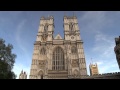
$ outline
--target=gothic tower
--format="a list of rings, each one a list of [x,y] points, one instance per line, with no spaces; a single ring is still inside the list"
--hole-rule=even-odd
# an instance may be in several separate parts
[[[84,53],[83,46],[83,42],[80,37],[80,33],[78,25],[77,18],[74,16],[70,17],[64,16],[63,20],[64,22],[63,27],[64,25],[64,39],[59,35],[61,34],[57,34],[56,37],[53,37],[54,29],[54,20],[53,16],[46,17],[48,18],[43,17],[40,19],[40,23],[36,41],[34,45],[34,49],[33,54],[31,67],[30,74],[30,79],[59,79],[82,78],[82,77],[87,75],[86,65]]]
[[[27,75],[25,71],[23,73],[23,70],[22,70],[19,76],[19,79],[27,79]]]
[[[90,64],[89,67],[90,71],[90,75],[98,75],[99,74],[98,69],[97,63],[95,64]]]
[[[70,77],[72,75],[76,75],[74,74],[78,75],[83,76],[87,75],[86,64],[84,53],[83,46],[83,42],[80,37],[80,32],[78,24],[77,17],[75,16],[70,17],[64,16],[64,40],[66,47],[67,45],[67,50],[65,50],[69,53],[67,53],[67,57],[68,61],[72,64],[68,64],[68,69]]]
[[[51,55],[50,49],[48,49],[52,44],[53,37],[54,25],[54,18],[52,16],[45,18],[46,17],[41,17],[40,22],[39,28],[36,41],[34,45],[34,50],[32,59],[32,63],[30,73],[30,79],[41,79],[39,78],[43,79],[44,76],[44,79],[47,74],[48,68],[51,69],[51,68],[50,64],[51,66],[50,59],[51,61],[50,57],[51,59],[50,55]]]

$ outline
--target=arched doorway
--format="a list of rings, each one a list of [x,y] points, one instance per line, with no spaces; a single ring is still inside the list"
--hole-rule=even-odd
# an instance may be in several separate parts
[[[65,68],[64,56],[64,52],[62,48],[60,47],[59,47],[55,48],[55,50],[53,52],[53,57],[52,66],[52,70],[64,70]]]
[[[43,79],[43,71],[41,71],[43,70],[39,71],[38,75],[40,79]]]

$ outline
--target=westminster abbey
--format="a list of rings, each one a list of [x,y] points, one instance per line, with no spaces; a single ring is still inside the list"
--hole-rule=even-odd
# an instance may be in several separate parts
[[[55,30],[54,29],[55,25],[54,24],[54,17],[52,16],[48,16],[50,17],[41,17],[38,31],[36,40],[34,44],[34,48],[33,52],[32,61],[30,72],[29,79],[120,79],[120,72],[111,73],[101,74],[89,76],[87,73],[86,63],[83,46],[83,42],[81,39],[80,34],[80,30],[78,24],[77,17],[75,16],[64,16],[63,19],[64,34],[64,38],[62,38],[60,34],[57,34],[54,38],[53,35]]]
[[[36,40],[34,44],[34,49],[33,54],[31,67],[29,79],[61,79],[76,78],[80,78],[87,75],[86,63],[85,58],[83,46],[83,42],[80,37],[80,32],[78,24],[77,17],[75,16],[70,16],[72,17],[65,16],[63,17],[64,29],[64,38],[61,37],[60,34],[57,34],[56,37],[53,37],[54,31],[54,17],[52,16],[48,16],[50,17],[41,17],[40,22],[39,28]]]

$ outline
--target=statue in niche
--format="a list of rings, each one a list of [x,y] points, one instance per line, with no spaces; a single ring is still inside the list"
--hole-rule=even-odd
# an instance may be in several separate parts
[[[48,24],[45,24],[44,28],[44,32],[47,32],[48,28]]]
[[[73,74],[74,76],[78,76],[78,72],[79,74],[78,70],[74,70]]]
[[[70,22],[69,26],[70,32],[71,35],[75,33],[73,26],[74,26],[73,22]]]
[[[70,27],[70,31],[74,30],[73,29],[73,23],[71,22],[69,26]]]
[[[46,41],[48,36],[47,32],[48,28],[48,24],[47,23],[44,27],[44,31],[42,36],[42,40],[45,41]]]

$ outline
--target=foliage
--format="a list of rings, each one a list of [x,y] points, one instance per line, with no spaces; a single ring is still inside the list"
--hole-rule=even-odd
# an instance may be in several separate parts
[[[0,39],[0,79],[15,79],[16,77],[16,76],[12,70],[15,62],[16,55],[12,53],[13,46],[11,44],[5,45],[5,41],[2,39]]]

